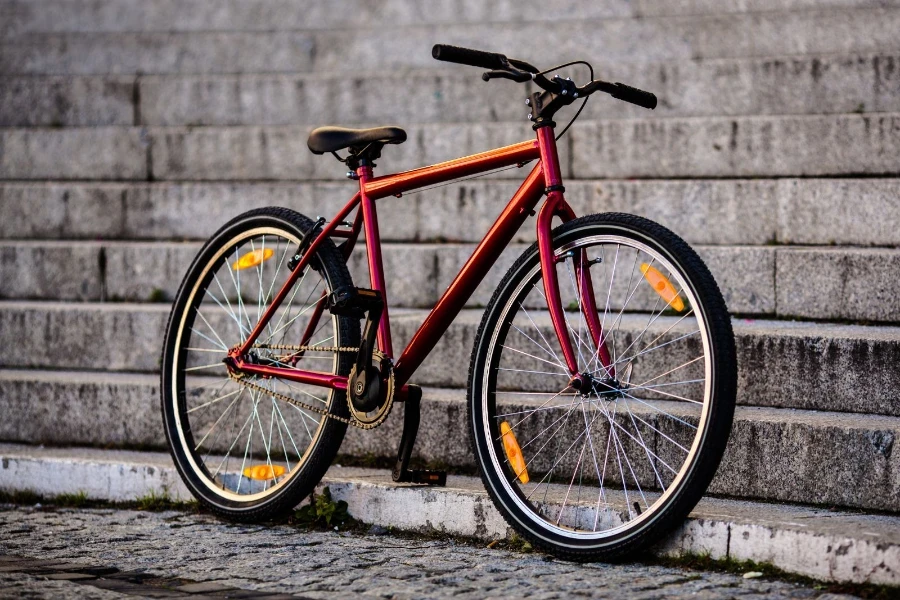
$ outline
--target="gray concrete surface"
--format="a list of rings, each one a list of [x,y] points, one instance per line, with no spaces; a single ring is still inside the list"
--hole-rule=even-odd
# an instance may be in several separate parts
[[[547,28],[545,23],[464,23],[367,29],[365,36],[353,35],[353,29],[275,31],[263,37],[245,31],[161,33],[25,33],[8,37],[0,57],[0,74],[126,74],[283,72],[382,69],[434,66],[430,51],[436,41],[503,52],[515,58],[536,59],[532,40],[542,39],[542,64],[551,65],[582,57],[602,58],[602,67],[617,63],[721,57],[751,57],[811,53],[848,53],[897,49],[895,33],[900,23],[900,11],[893,9],[831,9],[776,13],[738,14],[593,21],[579,18],[564,22],[566,27]],[[866,30],[865,37],[851,34]]]
[[[892,367],[900,360],[900,329],[889,325],[879,327],[798,322],[735,319],[733,323],[736,335],[740,402],[751,405],[895,414],[899,371]],[[19,351],[0,356],[0,365],[7,368],[95,369],[156,372],[162,335],[169,309],[165,304],[91,303],[71,304],[66,303],[7,301],[0,303],[0,338],[6,345],[15,345]],[[481,312],[475,309],[463,311],[414,377],[422,385],[464,388],[470,354]],[[412,335],[426,315],[421,310],[396,309],[391,315],[394,343],[399,350]],[[638,316],[623,318],[623,331],[644,327]]]
[[[888,416],[756,407],[738,407],[727,451],[710,489],[714,493],[751,498],[856,507],[900,512],[900,467],[893,447],[900,434],[900,418]],[[159,412],[157,378],[131,374],[118,374],[100,379],[88,373],[36,373],[28,371],[0,371],[0,409],[10,416],[0,426],[0,440],[30,443],[166,448]],[[416,457],[468,469],[476,466],[470,447],[464,390],[426,388],[421,428],[416,449]],[[402,426],[403,406],[397,406],[387,423],[374,433],[350,428],[340,453],[360,459],[367,457],[391,458],[395,456]],[[53,402],[37,402],[38,398],[52,398]]]
[[[199,243],[69,242],[0,241],[0,278],[9,283],[0,289],[0,298],[17,299],[94,301],[106,300],[135,302],[173,300],[185,272],[200,248]],[[474,250],[473,244],[384,244],[382,256],[385,272],[389,276],[387,291],[390,305],[405,308],[430,308],[437,302]],[[775,313],[775,249],[744,247],[696,247],[719,283],[732,313],[764,315]],[[471,307],[485,306],[507,270],[528,246],[512,245],[503,254],[466,305]],[[348,264],[356,285],[367,286],[369,279],[365,248],[359,246]],[[858,294],[863,295],[878,282],[863,278],[858,282],[850,275],[851,284],[856,283]],[[866,304],[863,296],[857,311],[881,305]],[[810,285],[817,285],[818,280],[814,271],[810,277]],[[803,317],[803,310],[789,314]],[[856,312],[851,308],[846,314],[853,316]]]
[[[749,180],[595,180],[567,182],[567,200],[579,214],[611,211],[636,213],[664,224],[692,244],[739,245],[764,245],[772,242],[802,244],[877,246],[900,246],[900,234],[889,218],[900,192],[900,179],[862,179],[788,178]],[[265,206],[287,206],[310,216],[333,216],[354,193],[353,182],[213,183],[156,183],[0,182],[0,200],[7,211],[0,223],[0,236],[6,239],[205,239],[231,218],[244,211]],[[518,181],[474,181],[381,201],[378,206],[383,241],[479,241],[517,188]],[[528,222],[515,239],[530,242],[534,240],[534,223]],[[524,174],[514,170],[505,175],[524,178]]]
[[[134,103],[136,81],[131,77],[118,78],[26,77],[0,77],[0,127],[62,127],[125,125],[134,125],[137,108]]]
[[[835,248],[793,249],[779,250],[777,256],[776,283],[778,312],[786,316],[795,315],[811,318],[835,320],[846,319],[880,321],[900,321],[900,284],[895,276],[900,271],[899,254],[881,249],[841,249]]]
[[[897,175],[896,155],[900,152],[900,116],[892,112],[874,115],[792,116],[687,119],[626,119],[582,122],[571,132],[571,167],[563,144],[564,176],[577,178],[684,177],[746,177],[856,175]],[[127,128],[95,128],[48,130],[10,129],[0,132],[5,151],[0,158],[0,179],[145,179],[151,174],[157,180],[249,180],[340,179],[345,171],[330,158],[313,156],[306,147],[309,126],[263,127],[151,128],[147,131]],[[518,122],[470,125],[432,124],[407,126],[410,137],[406,143],[386,149],[380,164],[386,172],[412,169],[523,141],[532,136],[525,116]],[[93,153],[77,153],[76,149],[87,144],[97,150]]]
[[[394,74],[389,72],[347,77],[345,73],[193,76],[0,76],[0,124],[7,126],[161,125],[165,126],[330,124],[471,122],[514,121],[522,117],[521,98],[527,95],[526,87],[509,84],[484,84],[475,72],[435,64],[435,68]],[[687,62],[661,62],[648,65],[618,64],[605,76],[653,92],[661,99],[653,117],[874,112],[895,112],[900,109],[897,53],[791,56],[739,59],[712,59]],[[645,118],[649,114],[643,109],[598,95],[588,103],[582,118]],[[559,72],[580,82],[587,77],[585,68],[569,68]]]
[[[149,142],[138,129],[115,127],[63,129],[0,129],[0,179],[78,179],[144,180],[148,174],[147,150]]]
[[[79,2],[65,0],[43,1],[39,11],[32,2],[18,0],[4,2],[6,22],[2,31],[7,34],[29,32],[75,31],[97,32],[164,31],[254,30],[265,31],[281,29],[437,24],[476,22],[543,22],[560,19],[589,19],[746,13],[835,8],[869,8],[898,6],[895,0],[686,0],[611,0],[589,4],[558,2],[546,7],[505,0],[486,2],[470,0],[438,5],[420,0],[391,0],[374,6],[362,0],[318,1],[308,2],[302,9],[290,1],[221,1],[214,7],[201,1],[154,0],[150,2],[136,0]]]
[[[900,522],[897,517],[847,513],[815,508],[705,498],[684,524],[653,550],[659,554],[706,553],[712,557],[769,562],[785,570],[827,580],[896,584],[900,553]],[[334,498],[347,501],[350,514],[363,522],[410,531],[468,536],[486,540],[503,539],[511,533],[476,478],[451,476],[445,489],[392,483],[387,472],[333,466],[320,486],[328,486]],[[167,455],[63,448],[47,449],[6,445],[0,447],[5,466],[0,471],[0,489],[8,491],[29,489],[46,494],[84,492],[96,499],[132,499],[165,489],[174,498],[188,498]],[[51,471],[59,476],[50,483],[46,474]],[[21,533],[33,536],[34,529]]]
[[[649,120],[645,119],[600,121],[581,123],[572,132],[572,172],[581,177],[742,177],[852,175],[856,174],[891,175],[898,172],[896,157],[900,151],[900,116],[887,113],[868,115],[808,116]]]

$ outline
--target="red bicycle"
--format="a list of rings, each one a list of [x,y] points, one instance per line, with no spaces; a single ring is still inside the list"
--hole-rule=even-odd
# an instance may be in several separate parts
[[[368,129],[317,128],[310,134],[307,146],[316,154],[332,153],[348,165],[360,189],[331,221],[315,221],[284,207],[245,212],[221,228],[198,253],[181,285],[170,316],[162,355],[161,398],[166,433],[175,464],[190,491],[213,512],[237,520],[259,520],[287,513],[314,489],[337,453],[348,425],[370,430],[385,421],[394,402],[406,402],[404,430],[393,475],[394,480],[444,485],[445,473],[408,469],[418,424],[421,389],[409,381],[520,227],[536,212],[537,241],[509,269],[484,312],[470,360],[467,423],[486,490],[512,527],[535,545],[559,555],[582,559],[607,558],[644,547],[681,523],[705,491],[719,464],[732,424],[736,385],[734,340],[725,303],[711,274],[695,252],[670,230],[643,218],[624,214],[597,214],[577,218],[564,198],[553,117],[560,109],[599,91],[652,110],[657,102],[651,93],[595,79],[582,86],[498,54],[436,44],[434,58],[489,69],[482,77],[533,83],[537,90],[528,97],[536,139],[400,174],[374,177],[373,166],[385,145],[403,143],[407,134],[397,126]],[[375,201],[437,183],[538,161],[399,357],[393,349]],[[364,229],[370,276],[369,289],[355,288],[345,263]]]

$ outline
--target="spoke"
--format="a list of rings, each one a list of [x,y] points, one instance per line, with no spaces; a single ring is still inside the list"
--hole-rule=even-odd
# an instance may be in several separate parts
[[[700,329],[692,332],[682,335],[667,342],[651,347],[647,346],[636,354],[632,356],[623,358],[617,362],[619,363],[630,362],[641,356],[677,342],[688,337],[701,333]],[[658,336],[651,344],[658,340],[662,336]]]
[[[525,309],[520,300],[519,306],[531,323],[552,354],[556,360],[561,366],[563,363],[558,356],[553,350],[551,345],[543,334],[541,330],[534,321],[531,316],[529,312]]]
[[[308,271],[303,274],[299,280],[294,283],[290,298],[279,319],[275,326],[276,331],[279,326],[280,326],[284,319],[290,312],[295,298],[300,289],[300,288],[308,273]],[[271,333],[265,342],[267,343],[272,339],[273,335]]]
[[[522,335],[542,350],[552,357],[556,359],[555,363],[559,366],[564,367],[563,365],[552,351],[552,350],[546,348],[540,344],[523,331],[517,327],[514,323],[510,323],[511,326]]]
[[[188,372],[200,370],[217,367],[225,367],[224,363],[220,362],[210,364],[201,366],[197,366],[184,369],[185,372]]]
[[[552,362],[535,356],[531,354],[525,352],[505,345],[501,345],[501,347],[512,351],[529,357],[544,363],[552,365],[561,367],[565,369],[564,365]],[[566,371],[563,371],[564,374],[568,375],[567,369]]]
[[[191,327],[191,331],[215,345],[220,345],[220,342],[217,342],[195,329],[195,328]],[[228,348],[222,344],[221,347],[221,351],[227,352]]]
[[[186,411],[186,415],[219,402],[235,394],[239,393],[244,388],[240,388],[222,396]]]
[[[691,424],[681,419],[642,399],[635,396],[631,395],[626,392],[622,392],[624,396],[630,399],[645,405],[670,418],[676,421],[694,429],[697,429],[697,426]]]
[[[212,386],[217,385],[223,382],[226,383],[232,380],[229,376],[224,378],[218,378],[212,381],[205,383],[201,385],[191,387],[193,390],[197,390]],[[224,387],[224,384],[219,388]]]
[[[669,370],[650,379],[645,381],[642,385],[644,385],[679,370],[705,358],[705,355],[701,355]]]
[[[569,378],[569,375],[556,372],[545,372],[529,370],[517,369],[505,368],[497,367],[496,370],[501,371],[517,372],[539,374],[550,375]]]
[[[241,393],[232,401],[226,409],[214,423],[197,445],[195,446],[194,450],[195,452],[201,447],[203,443],[213,430],[217,427],[219,423],[235,404],[242,396],[243,394]],[[245,388],[241,388],[242,393]]]
[[[185,350],[197,352],[204,352],[221,354],[221,353],[225,351],[218,349],[209,349],[190,347],[186,347]]]
[[[246,339],[244,334],[245,329],[238,315],[235,314],[234,310],[229,301],[228,296],[220,282],[216,273],[214,273],[214,279],[226,303],[228,311],[239,327],[239,334],[240,332],[242,342]],[[207,292],[221,307],[221,304],[216,297],[209,293],[207,288]],[[226,269],[229,268],[226,260],[224,265]],[[245,332],[249,334],[249,331]]]
[[[196,313],[203,321],[218,341],[219,345],[227,351],[228,347],[222,340],[218,334],[215,330],[209,323],[200,310],[199,306],[195,306],[194,309]],[[206,338],[208,340],[212,343],[212,339]]]

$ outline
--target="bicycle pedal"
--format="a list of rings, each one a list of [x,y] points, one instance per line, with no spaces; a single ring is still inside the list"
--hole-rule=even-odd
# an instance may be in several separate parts
[[[404,478],[411,483],[432,485],[433,486],[446,486],[447,475],[446,471],[442,471],[418,469],[411,469],[406,472],[408,479]]]
[[[335,315],[362,318],[368,310],[374,307],[381,307],[383,304],[380,293],[375,290],[346,286],[348,287],[338,288],[329,295],[328,302],[328,307],[330,312]]]

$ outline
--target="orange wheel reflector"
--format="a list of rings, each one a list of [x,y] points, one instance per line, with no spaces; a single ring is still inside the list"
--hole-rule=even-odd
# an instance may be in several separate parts
[[[270,249],[258,249],[249,252],[240,257],[232,266],[233,270],[241,270],[258,266],[260,264],[274,255],[274,250]]]
[[[280,477],[285,473],[285,468],[279,465],[254,465],[244,469],[243,474],[246,478],[257,480],[268,480]]]
[[[522,484],[527,484],[530,480],[523,455],[521,449],[513,432],[508,422],[502,421],[500,427],[504,448],[508,461]]]
[[[641,263],[640,269],[645,278],[657,294],[665,300],[671,308],[678,312],[684,311],[685,306],[684,302],[668,278],[662,274],[659,270],[646,263]]]

